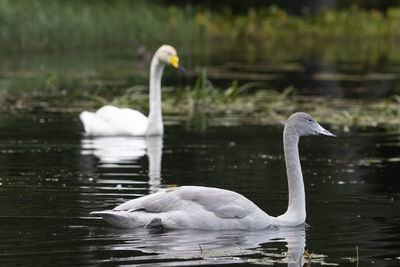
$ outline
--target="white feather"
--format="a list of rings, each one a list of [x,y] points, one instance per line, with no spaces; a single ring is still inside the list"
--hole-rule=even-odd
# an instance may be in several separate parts
[[[266,227],[273,223],[273,218],[265,213],[252,202],[243,196],[235,192],[217,188],[194,186],[183,186],[160,191],[143,197],[131,200],[120,205],[109,211],[92,212],[93,214],[102,216],[105,220],[116,227],[125,228],[129,228],[144,227],[154,219],[158,218],[162,220],[163,227],[170,229],[204,229],[215,230],[238,229],[260,229]]]
[[[80,114],[80,118],[84,126],[85,132],[89,135],[99,136],[122,135],[145,136],[148,124],[148,118],[144,115],[138,111],[126,108],[119,108],[112,106],[108,106],[101,107],[96,113],[84,111]]]

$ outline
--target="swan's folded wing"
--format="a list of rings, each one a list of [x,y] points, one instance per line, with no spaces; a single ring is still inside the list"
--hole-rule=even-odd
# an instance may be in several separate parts
[[[259,209],[255,204],[240,194],[232,191],[222,189],[206,187],[195,187],[189,186],[187,187],[181,187],[180,195],[182,199],[189,200],[201,205],[204,209],[214,213],[217,216],[221,218],[242,218],[254,212]]]
[[[158,213],[165,212],[173,210],[177,210],[178,206],[182,205],[182,200],[176,194],[172,193],[168,190],[163,190],[152,194],[135,199],[126,202],[121,204],[112,210],[121,211],[119,210],[129,211],[144,210],[149,212]]]
[[[108,105],[104,106],[97,111],[95,112],[96,116],[109,123],[113,123],[118,122],[125,123],[125,125],[130,122],[132,123],[147,122],[147,117],[140,112],[136,110],[125,108],[120,108]]]
[[[146,131],[148,123],[147,117],[138,111],[126,108],[119,108],[112,106],[107,105],[99,109],[95,114],[99,120],[103,121],[114,135],[144,135]]]
[[[250,212],[249,210],[236,205],[228,205],[221,207],[214,211],[215,215],[221,218],[242,218],[248,215],[254,211],[252,211]]]
[[[255,204],[243,196],[232,191],[214,188],[195,186],[185,186],[170,189],[129,201],[117,206],[114,210],[136,211],[140,210],[144,210],[148,212],[160,213],[178,210],[195,211],[199,208],[212,212],[217,216],[221,218],[242,218],[254,212],[259,209]]]

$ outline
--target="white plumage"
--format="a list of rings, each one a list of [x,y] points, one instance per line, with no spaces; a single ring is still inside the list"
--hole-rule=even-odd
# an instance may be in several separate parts
[[[179,67],[179,60],[176,54],[176,50],[172,47],[168,45],[163,45],[158,49],[154,55],[151,64],[150,71],[149,92],[150,112],[148,117],[136,110],[125,108],[120,108],[108,105],[101,108],[95,112],[83,111],[80,115],[80,119],[84,127],[86,135],[99,136],[132,135],[132,136],[163,135],[162,109],[161,104],[161,80],[164,67],[168,64],[172,65],[177,68]]]
[[[305,113],[294,113],[285,124],[284,135],[284,149],[289,189],[289,202],[287,211],[283,215],[276,217],[270,216],[245,197],[235,192],[218,188],[195,186],[185,186],[163,190],[149,195],[128,201],[116,207],[112,210],[100,211],[91,213],[102,217],[112,225],[122,228],[134,228],[143,227],[152,228],[220,230],[245,229],[253,230],[263,229],[271,225],[297,226],[304,223],[306,219],[304,186],[298,151],[299,136],[312,135],[318,135],[335,136],[322,127],[309,115]]]
[[[83,111],[80,115],[80,119],[83,123],[85,132],[89,135],[114,136],[115,135],[125,135],[142,136],[146,134],[148,123],[148,118],[144,115],[138,111],[126,108],[120,108],[108,105],[101,108],[93,114],[93,112]]]
[[[93,212],[92,214],[100,215],[108,222],[116,227],[125,228],[134,228],[143,227],[150,223],[153,219],[157,218],[161,219],[163,227],[169,229],[209,229],[216,230],[239,229],[260,229],[266,227],[273,223],[273,218],[265,213],[252,202],[243,196],[235,192],[227,190],[215,188],[195,186],[183,186],[164,190],[126,202],[109,211]]]

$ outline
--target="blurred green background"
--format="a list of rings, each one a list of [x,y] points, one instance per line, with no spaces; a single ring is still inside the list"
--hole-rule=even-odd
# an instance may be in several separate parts
[[[78,112],[84,109],[94,109],[107,103],[133,107],[147,113],[148,68],[152,53],[163,43],[174,45],[188,71],[185,75],[167,68],[164,78],[163,109],[173,119],[208,114],[217,117],[230,115],[235,121],[269,117],[273,119],[255,121],[254,123],[278,123],[294,110],[302,109],[311,112],[319,119],[343,129],[376,127],[393,130],[398,128],[400,115],[399,98],[400,51],[398,47],[400,35],[400,8],[397,1],[258,1],[96,1],[0,0],[0,96],[1,110],[8,112]]]

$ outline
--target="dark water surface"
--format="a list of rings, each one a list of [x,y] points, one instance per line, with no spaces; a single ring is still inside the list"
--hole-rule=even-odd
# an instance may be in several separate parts
[[[400,184],[398,171],[400,166],[400,137],[398,133],[365,132],[337,133],[339,138],[307,137],[301,139],[300,150],[306,190],[307,210],[307,225],[295,228],[276,228],[253,232],[243,231],[170,231],[163,233],[153,233],[143,230],[127,230],[115,229],[88,214],[92,211],[110,208],[129,199],[145,195],[162,187],[181,185],[200,185],[220,187],[236,191],[246,196],[274,217],[284,212],[287,204],[287,184],[284,166],[281,135],[282,127],[255,126],[211,127],[205,133],[186,132],[182,126],[167,126],[164,139],[116,138],[89,139],[81,135],[82,128],[75,115],[27,115],[18,118],[2,117],[0,127],[0,262],[1,266],[22,266],[121,265],[176,266],[206,264],[273,264],[281,266],[302,266],[326,264],[345,266],[356,266],[351,259],[356,257],[356,246],[359,252],[359,266],[400,266]],[[310,257],[302,256],[306,249]]]

